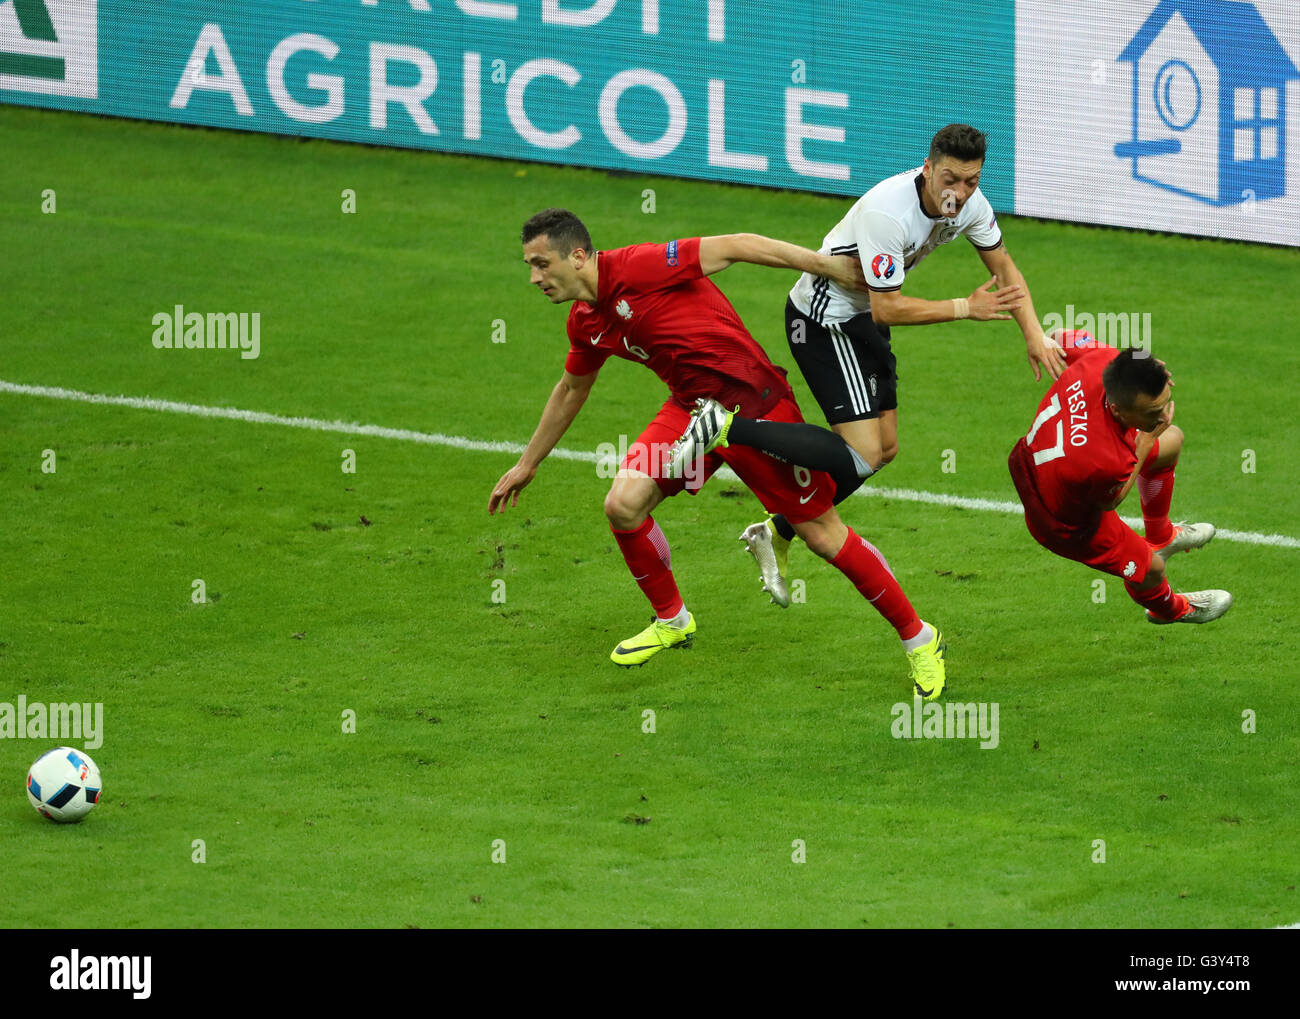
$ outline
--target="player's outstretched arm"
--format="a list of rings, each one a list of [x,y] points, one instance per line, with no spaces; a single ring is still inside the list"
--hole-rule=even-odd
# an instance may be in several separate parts
[[[874,322],[881,325],[918,325],[939,323],[969,318],[980,321],[1009,320],[1018,307],[1023,291],[1021,287],[1007,286],[992,290],[998,279],[992,278],[966,297],[947,300],[930,300],[906,296],[897,290],[872,290],[871,311]]]
[[[491,493],[488,510],[490,515],[517,504],[520,491],[532,481],[541,462],[555,446],[576,417],[587,397],[597,376],[596,371],[584,376],[575,376],[566,371],[548,399],[535,432],[515,465],[501,477]]]
[[[1036,381],[1041,380],[1044,369],[1053,381],[1066,369],[1065,357],[1059,346],[1053,344],[1045,335],[1036,313],[1027,283],[1004,246],[1000,245],[992,250],[978,252],[989,271],[1003,284],[1009,286],[1019,286],[1024,293],[1019,305],[1012,313],[1023,334],[1026,345],[1026,355]]]
[[[830,256],[786,242],[755,234],[743,233],[700,238],[699,257],[702,273],[712,275],[738,262],[795,270],[825,277],[847,290],[859,290],[867,288],[859,259],[848,256]]]

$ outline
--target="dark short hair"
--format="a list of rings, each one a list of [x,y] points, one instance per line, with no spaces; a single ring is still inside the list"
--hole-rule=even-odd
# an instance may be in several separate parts
[[[526,244],[538,236],[546,235],[554,249],[566,256],[579,247],[590,255],[594,250],[588,230],[578,217],[567,209],[549,208],[534,215],[523,226],[521,243]]]
[[[930,160],[936,161],[944,157],[948,157],[965,162],[978,160],[983,161],[986,153],[987,135],[968,124],[949,124],[937,132],[932,139],[929,154]]]
[[[1103,384],[1107,398],[1116,407],[1125,410],[1133,408],[1139,394],[1157,398],[1163,392],[1169,381],[1169,373],[1166,367],[1142,349],[1126,348],[1108,364],[1103,373]]]

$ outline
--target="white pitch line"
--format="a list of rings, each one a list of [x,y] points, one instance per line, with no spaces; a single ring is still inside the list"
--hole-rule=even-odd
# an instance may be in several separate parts
[[[518,454],[524,450],[523,444],[477,440],[456,436],[349,422],[302,417],[289,417],[268,413],[145,398],[96,394],[56,387],[24,385],[0,380],[0,393],[5,393],[198,416],[414,442],[471,451]],[[976,511],[1018,514],[1024,512],[1019,502],[993,500],[871,485],[864,485],[855,495],[947,506]],[[1300,539],[1284,535],[1220,529],[1216,533],[1216,540],[1289,548],[1300,548]],[[558,459],[590,463],[599,462],[595,452],[557,448],[549,455]],[[727,480],[740,480],[725,467],[717,475]],[[1141,525],[1141,518],[1124,517],[1125,522],[1135,526]]]

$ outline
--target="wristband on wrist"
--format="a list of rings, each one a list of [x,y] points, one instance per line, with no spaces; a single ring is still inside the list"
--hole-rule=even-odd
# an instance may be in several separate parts
[[[959,320],[968,318],[970,313],[970,304],[969,299],[963,298],[952,299],[953,307],[953,314],[954,320]]]

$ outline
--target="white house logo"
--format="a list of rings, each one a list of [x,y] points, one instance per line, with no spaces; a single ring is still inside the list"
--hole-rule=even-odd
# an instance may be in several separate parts
[[[1254,4],[1229,0],[1161,0],[1117,58],[1132,67],[1132,138],[1114,145],[1115,156],[1130,161],[1132,178],[1218,207],[1284,196],[1286,184],[1286,88],[1300,73]]]
[[[97,0],[0,0],[0,89],[92,98],[97,98]]]

